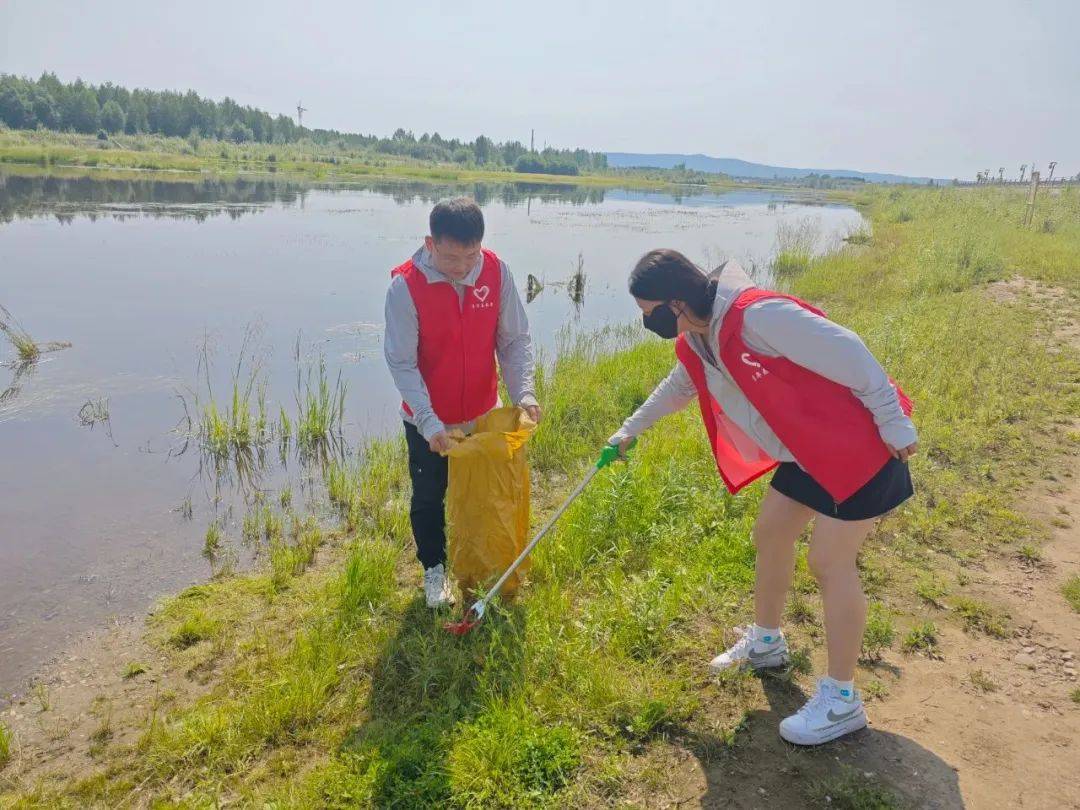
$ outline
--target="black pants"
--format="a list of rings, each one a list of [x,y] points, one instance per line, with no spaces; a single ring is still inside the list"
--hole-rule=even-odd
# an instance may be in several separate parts
[[[410,511],[411,525],[417,548],[417,557],[425,569],[446,563],[445,509],[445,497],[448,481],[448,459],[431,450],[428,441],[424,439],[415,426],[406,422],[405,427],[412,492]]]

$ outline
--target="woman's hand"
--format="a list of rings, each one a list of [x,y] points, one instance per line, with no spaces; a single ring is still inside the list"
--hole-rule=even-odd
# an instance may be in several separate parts
[[[910,457],[918,452],[918,441],[898,450],[893,445],[886,443],[886,447],[894,458],[906,463]]]

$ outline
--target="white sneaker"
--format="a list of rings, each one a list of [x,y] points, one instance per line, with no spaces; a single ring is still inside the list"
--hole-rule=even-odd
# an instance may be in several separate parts
[[[865,727],[867,720],[861,697],[857,691],[850,700],[842,697],[838,688],[820,678],[815,693],[797,713],[784,719],[780,724],[779,731],[782,738],[791,743],[799,745],[818,745]]]
[[[741,669],[759,669],[785,666],[789,660],[788,646],[782,633],[775,638],[768,641],[755,638],[752,626],[735,628],[743,634],[733,646],[716,656],[709,664],[709,668],[714,674],[737,667]]]
[[[455,601],[443,563],[424,570],[424,589],[427,607],[432,608],[440,608],[453,605]]]

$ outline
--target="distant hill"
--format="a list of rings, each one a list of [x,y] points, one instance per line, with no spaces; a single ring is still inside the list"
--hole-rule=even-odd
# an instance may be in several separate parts
[[[659,154],[607,152],[608,167],[617,168],[642,167],[671,168],[682,163],[689,170],[726,174],[733,177],[759,179],[799,179],[811,174],[827,174],[833,177],[859,178],[876,183],[907,183],[926,184],[933,178],[860,171],[845,169],[797,168],[765,165],[732,158],[717,158],[701,154]],[[947,182],[936,178],[934,182]]]

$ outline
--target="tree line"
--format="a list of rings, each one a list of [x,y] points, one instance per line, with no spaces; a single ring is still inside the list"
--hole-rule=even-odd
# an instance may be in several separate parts
[[[421,160],[513,168],[517,171],[575,175],[583,171],[606,169],[607,162],[605,154],[579,149],[550,149],[531,151],[518,141],[498,143],[482,135],[471,141],[443,138],[437,133],[418,136],[400,128],[389,138],[323,129],[300,128],[289,115],[274,115],[228,98],[216,102],[191,91],[183,92],[125,88],[109,83],[94,86],[79,79],[66,84],[48,71],[36,80],[0,73],[0,122],[13,129],[43,129],[98,134],[102,137],[118,134],[154,134],[173,137],[210,138],[235,142],[294,143],[303,139],[342,149],[361,149]]]

